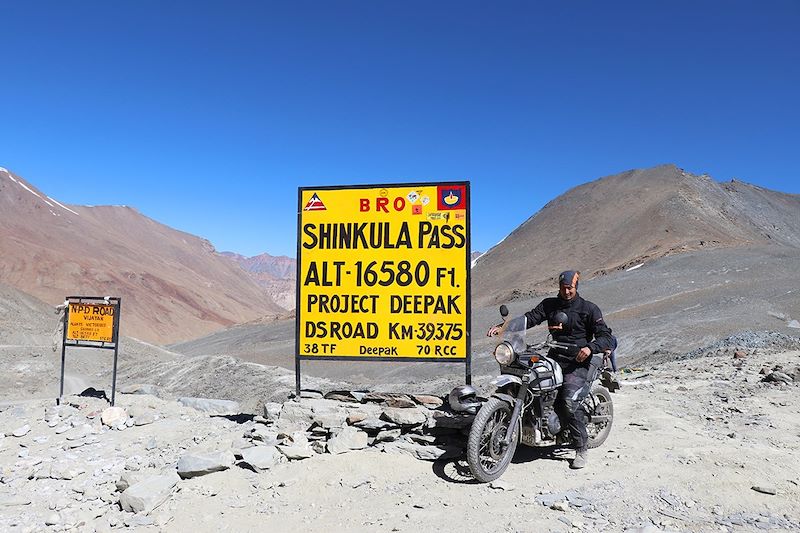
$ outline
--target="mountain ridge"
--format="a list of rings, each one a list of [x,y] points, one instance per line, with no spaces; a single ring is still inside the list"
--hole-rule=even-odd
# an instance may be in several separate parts
[[[211,243],[205,239],[166,226],[127,206],[91,206],[65,205],[51,198],[7,169],[1,169],[0,179],[0,280],[51,304],[59,303],[68,295],[113,295],[122,297],[121,332],[150,342],[165,343],[204,335],[221,328],[283,312],[257,284],[226,258],[217,253]]]
[[[573,188],[548,203],[476,261],[473,271],[473,297],[484,303],[491,303],[550,290],[558,272],[567,269],[581,270],[585,278],[625,269],[656,258],[705,248],[734,247],[773,243],[794,247],[800,247],[800,196],[773,191],[739,181],[720,183],[705,175],[693,175],[673,165],[661,165],[653,168],[631,170],[591,181]],[[520,279],[519,270],[507,268],[511,264],[531,265],[537,270],[527,279]]]

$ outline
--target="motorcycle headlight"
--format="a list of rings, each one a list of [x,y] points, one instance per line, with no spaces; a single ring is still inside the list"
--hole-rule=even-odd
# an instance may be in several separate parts
[[[509,343],[504,341],[496,346],[494,352],[494,356],[497,361],[500,365],[508,365],[513,362],[515,357],[513,348]]]

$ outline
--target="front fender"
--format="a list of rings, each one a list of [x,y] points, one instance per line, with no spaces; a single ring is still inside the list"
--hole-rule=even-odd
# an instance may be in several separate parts
[[[498,376],[489,383],[494,386],[499,390],[511,384],[522,385],[522,381],[519,377],[512,375],[507,374],[503,374]]]
[[[513,411],[516,400],[516,398],[512,395],[500,392],[495,392],[492,396],[499,399],[504,402],[508,404],[509,408]],[[516,433],[515,439],[520,440],[522,433],[522,417],[521,412],[517,419],[516,424],[515,435]]]
[[[497,398],[507,403],[512,410],[514,406],[516,399],[515,397],[509,394],[500,392],[495,392],[492,396]]]

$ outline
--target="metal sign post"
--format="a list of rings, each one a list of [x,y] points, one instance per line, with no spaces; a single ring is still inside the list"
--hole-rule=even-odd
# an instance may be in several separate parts
[[[471,381],[470,325],[471,321],[470,283],[470,235],[469,182],[453,182],[392,184],[305,188],[298,188],[298,216],[296,322],[296,395],[301,395],[301,360],[423,361],[427,362],[464,363],[467,383]]]
[[[60,406],[64,392],[65,364],[66,346],[108,349],[114,349],[111,405],[114,406],[115,398],[118,352],[121,297],[102,297],[68,296],[67,301],[67,307],[65,311],[64,327],[62,343],[62,354],[59,395],[56,403]]]
[[[67,333],[68,314],[68,310],[65,309],[64,314],[64,319],[62,337],[61,364],[60,380],[60,384],[59,395],[56,402],[60,406],[64,390],[65,364],[66,343]]]

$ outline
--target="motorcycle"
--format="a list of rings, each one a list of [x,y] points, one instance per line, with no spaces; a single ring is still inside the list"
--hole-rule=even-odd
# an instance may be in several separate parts
[[[549,349],[565,354],[577,354],[577,345],[553,341],[549,333],[546,340],[537,344],[526,344],[526,317],[522,316],[508,320],[507,307],[501,306],[500,310],[504,320],[501,330],[502,340],[494,350],[494,356],[500,366],[501,374],[491,382],[497,389],[477,412],[470,431],[467,448],[467,460],[473,476],[481,482],[490,482],[500,477],[510,464],[518,444],[534,447],[560,445],[569,442],[568,429],[563,428],[553,405],[563,381],[562,369],[557,361],[547,355]],[[603,354],[593,354],[590,369],[591,391],[580,404],[586,415],[590,449],[600,446],[609,435],[613,421],[613,403],[609,391],[619,387],[606,367],[607,359]]]

